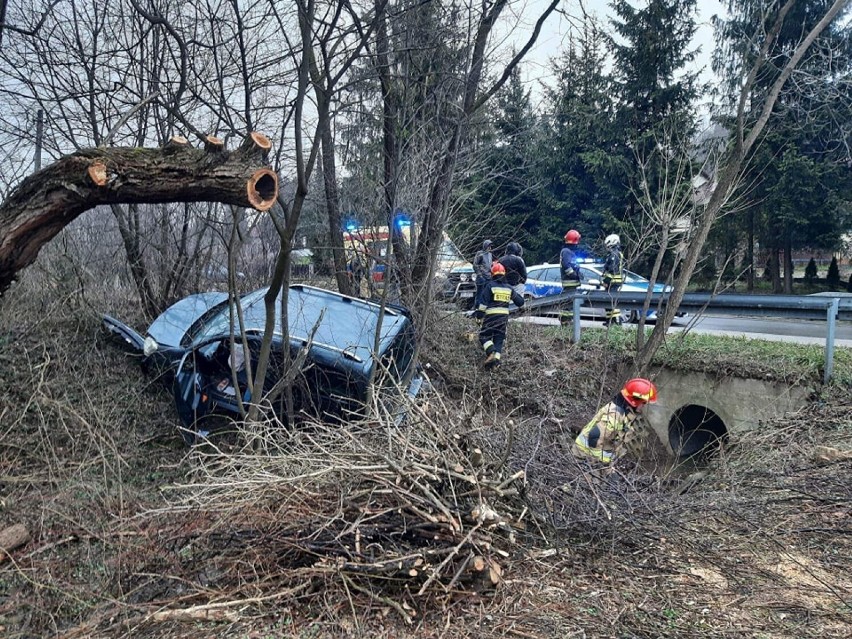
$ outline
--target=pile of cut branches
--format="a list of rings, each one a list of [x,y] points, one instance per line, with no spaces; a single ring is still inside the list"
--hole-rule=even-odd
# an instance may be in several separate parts
[[[189,484],[170,487],[171,506],[146,515],[140,527],[156,531],[155,552],[149,551],[123,584],[124,590],[147,591],[168,572],[173,586],[157,583],[159,593],[182,594],[182,605],[231,601],[241,608],[249,599],[283,592],[297,593],[300,599],[323,596],[334,584],[351,598],[366,598],[397,611],[406,622],[413,623],[428,600],[456,593],[490,591],[502,581],[503,566],[516,550],[516,531],[523,531],[528,511],[520,498],[525,471],[509,471],[502,460],[475,446],[471,437],[439,424],[462,424],[444,412],[438,422],[435,405],[422,407],[400,428],[369,421],[338,426],[316,423],[291,433],[278,423],[257,424],[242,433],[243,449],[226,454],[212,446],[198,452],[198,473]],[[185,588],[191,583],[199,584],[193,597]],[[199,582],[198,569],[206,565],[203,583]]]

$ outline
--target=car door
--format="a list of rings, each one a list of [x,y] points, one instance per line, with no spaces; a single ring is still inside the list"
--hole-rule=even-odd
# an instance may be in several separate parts
[[[211,404],[209,396],[204,393],[204,378],[194,360],[198,356],[194,349],[185,353],[178,366],[173,387],[173,392],[176,408],[182,424],[182,436],[188,445],[194,444],[197,437],[206,435],[206,433],[197,431],[196,424],[210,413]]]
[[[529,268],[528,273],[527,280],[524,285],[525,289],[525,293],[528,297],[537,298],[543,296],[544,284],[541,279],[544,269],[542,268]]]
[[[552,266],[544,270],[543,278],[544,282],[543,287],[544,289],[543,294],[548,296],[561,294],[562,292],[561,276],[560,267],[556,266]]]

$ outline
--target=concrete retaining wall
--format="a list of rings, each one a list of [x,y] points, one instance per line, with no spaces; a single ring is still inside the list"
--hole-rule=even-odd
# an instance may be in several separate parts
[[[795,387],[771,382],[733,377],[718,378],[704,373],[686,373],[678,371],[663,370],[653,377],[658,390],[658,401],[646,407],[643,411],[649,423],[669,452],[671,452],[669,429],[673,414],[684,406],[691,405],[703,406],[712,411],[722,420],[731,436],[759,427],[762,421],[797,410],[811,393],[811,389]]]

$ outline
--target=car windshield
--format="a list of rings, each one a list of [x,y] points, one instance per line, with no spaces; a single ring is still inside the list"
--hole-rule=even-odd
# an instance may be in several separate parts
[[[451,239],[447,238],[444,238],[438,252],[438,260],[446,262],[449,261],[458,261],[462,262],[466,260]]]

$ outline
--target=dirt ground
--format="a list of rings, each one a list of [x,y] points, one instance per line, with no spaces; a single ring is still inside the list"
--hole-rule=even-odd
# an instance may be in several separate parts
[[[13,292],[0,303],[0,530],[23,523],[32,539],[0,559],[0,637],[237,637],[693,637],[804,638],[852,636],[852,460],[836,452],[852,450],[852,414],[847,393],[831,393],[724,448],[699,480],[650,474],[629,463],[607,475],[569,455],[571,436],[615,390],[624,363],[618,352],[573,346],[560,331],[512,326],[502,367],[495,374],[479,369],[481,353],[463,317],[437,319],[422,357],[430,383],[400,430],[379,419],[332,429],[316,422],[290,432],[274,423],[255,424],[192,451],[183,447],[170,395],[100,331],[99,311],[132,318],[132,308],[100,308],[71,297],[57,300]]]

